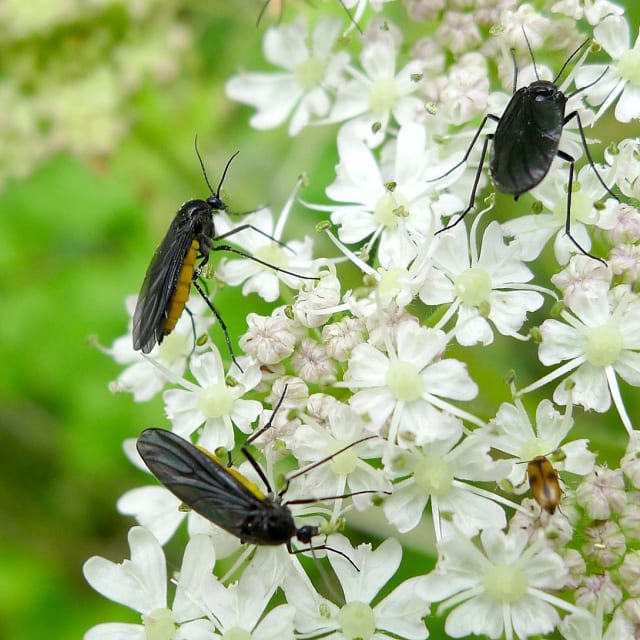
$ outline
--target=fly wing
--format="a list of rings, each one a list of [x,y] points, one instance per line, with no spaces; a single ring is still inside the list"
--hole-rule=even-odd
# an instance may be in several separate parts
[[[174,219],[166,235],[154,254],[144,279],[133,316],[133,346],[135,350],[141,350],[145,354],[150,352],[157,343],[161,342],[168,314],[171,298],[175,290],[183,261],[193,241],[193,231],[189,224],[185,222],[181,209]]]
[[[240,536],[242,526],[248,514],[264,506],[264,500],[256,496],[245,486],[222,464],[215,458],[174,433],[163,429],[145,429],[137,440],[137,449],[149,469],[157,478],[164,485],[187,506],[222,528],[235,535]]]

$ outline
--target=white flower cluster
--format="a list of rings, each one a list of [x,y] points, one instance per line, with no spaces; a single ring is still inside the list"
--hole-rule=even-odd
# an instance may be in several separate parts
[[[273,423],[256,442],[265,476],[273,480],[283,463],[310,470],[294,478],[285,496],[296,520],[318,526],[327,538],[311,544],[324,549],[343,594],[320,594],[297,555],[280,546],[243,550],[239,540],[195,513],[180,510],[180,500],[155,482],[121,496],[119,510],[138,519],[130,534],[131,559],[118,565],[96,556],[85,563],[85,576],[95,590],[142,613],[141,625],[101,624],[87,632],[87,640],[122,638],[255,640],[298,638],[426,639],[425,615],[442,616],[447,637],[524,638],[556,631],[566,638],[635,639],[640,629],[640,561],[637,550],[640,516],[639,438],[629,406],[640,383],[640,298],[636,286],[640,263],[640,212],[630,203],[640,195],[640,139],[612,142],[598,173],[626,202],[610,197],[588,162],[573,179],[571,233],[584,250],[607,252],[606,264],[584,254],[566,237],[567,162],[557,161],[534,191],[534,213],[524,215],[504,196],[487,198],[485,209],[441,234],[436,233],[467,206],[477,168],[449,172],[472,140],[483,114],[504,112],[509,91],[489,93],[496,77],[510,88],[516,60],[525,84],[552,75],[542,64],[546,57],[563,61],[590,32],[610,56],[605,73],[581,56],[562,89],[583,123],[593,123],[608,108],[622,122],[640,118],[638,43],[630,49],[629,28],[621,8],[606,0],[563,0],[546,15],[514,0],[405,0],[409,20],[420,21],[420,40],[409,40],[416,28],[376,14],[366,23],[367,10],[384,11],[394,3],[341,2],[355,13],[361,34],[346,17],[320,16],[310,25],[300,16],[267,29],[263,56],[280,71],[241,73],[227,82],[227,95],[257,109],[249,123],[261,130],[289,122],[289,135],[300,135],[307,126],[339,123],[335,179],[326,188],[326,203],[305,203],[310,210],[327,212],[338,234],[326,223],[322,228],[339,252],[313,260],[312,238],[281,245],[284,226],[296,203],[298,184],[279,216],[264,208],[241,221],[256,226],[230,237],[248,255],[290,272],[318,276],[304,281],[245,258],[222,259],[215,277],[277,305],[268,316],[250,313],[239,346],[244,353],[228,370],[208,333],[213,320],[202,301],[193,296],[175,330],[146,359],[132,350],[130,334],[116,341],[109,353],[127,367],[112,387],[145,402],[161,391],[172,432],[207,449],[231,449],[270,418]],[[402,561],[402,546],[391,536],[378,546],[353,546],[338,531],[343,523],[371,520],[399,534],[430,528],[438,548],[435,568],[411,566],[409,580],[392,580]],[[629,442],[620,470],[598,467],[588,441],[574,434],[574,407],[605,416],[614,407],[613,419]],[[467,354],[501,358],[507,343],[512,357],[503,366],[525,377],[536,367],[526,348],[536,338],[540,364],[554,369],[519,390],[510,376],[510,397],[492,407],[497,385],[482,368],[467,366]],[[171,608],[167,605],[165,560],[161,549],[186,517],[190,535]],[[579,158],[582,140],[571,119],[562,132],[563,152]],[[556,381],[552,397],[539,400],[533,419],[522,397]],[[546,263],[557,260],[556,274],[539,273],[539,257],[555,235]],[[239,558],[224,578],[213,570],[217,559],[233,554]],[[244,461],[238,472],[260,485],[255,468]],[[234,228],[230,218],[216,213],[218,234]],[[144,469],[131,440],[124,447],[134,463]],[[515,501],[529,479],[532,499]],[[355,265],[362,281],[345,285]]]

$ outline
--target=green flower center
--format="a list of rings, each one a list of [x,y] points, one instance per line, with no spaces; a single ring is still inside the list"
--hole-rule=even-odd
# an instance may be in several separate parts
[[[236,627],[233,627],[224,632],[222,636],[222,640],[252,640],[252,634],[248,631],[244,629]]]
[[[520,450],[519,456],[521,460],[526,461],[532,460],[539,456],[547,456],[554,448],[550,443],[543,439],[539,438],[532,438],[523,444]]]
[[[295,69],[294,74],[297,81],[305,90],[309,90],[319,85],[323,79],[325,75],[326,66],[324,61],[320,58],[312,56],[300,64]]]
[[[457,277],[455,283],[455,290],[463,305],[470,307],[488,306],[492,287],[491,279],[488,273],[483,269],[478,267],[474,267],[466,270]]]
[[[374,614],[370,606],[362,602],[354,601],[343,606],[339,613],[338,618],[344,637],[348,640],[354,640],[359,639],[366,640],[370,638],[374,635],[376,627]]]
[[[389,368],[386,380],[387,385],[396,399],[400,401],[411,402],[418,400],[422,395],[424,384],[417,367],[412,363],[401,361],[395,361]]]
[[[408,217],[410,213],[409,202],[403,195],[396,191],[392,192],[387,190],[384,194],[376,203],[374,210],[374,218],[377,223],[392,230],[396,228],[400,218],[404,218]]]
[[[378,272],[380,276],[380,280],[378,285],[378,289],[382,295],[394,295],[398,293],[403,289],[404,283],[402,282],[402,278],[407,276],[407,269],[397,268],[387,270],[380,268]]]
[[[425,456],[414,470],[414,479],[417,485],[426,495],[442,496],[449,492],[454,478],[453,472],[447,462],[439,458],[432,456]]]
[[[623,348],[623,338],[621,333],[619,327],[613,324],[609,324],[591,330],[587,337],[587,342],[585,350],[585,354],[588,362],[595,367],[603,367],[611,365],[617,361]]]
[[[199,394],[198,404],[201,411],[207,418],[219,418],[230,414],[234,401],[234,396],[228,387],[223,383],[207,386]]]
[[[350,448],[340,454],[330,461],[330,467],[335,474],[339,475],[349,475],[356,469],[359,459],[353,448]],[[332,451],[328,451],[327,454],[328,455],[348,445],[348,442],[336,441]]]
[[[640,86],[640,50],[632,49],[624,52],[620,57],[617,63],[617,67],[618,73],[622,79],[627,80],[632,86]]]
[[[528,582],[524,573],[520,568],[507,565],[500,564],[492,565],[486,572],[484,578],[484,587],[487,595],[499,602],[508,603],[512,603],[521,600],[527,592]]]
[[[395,104],[398,98],[398,92],[394,77],[380,79],[374,82],[370,89],[369,98],[370,111],[375,115],[380,116],[385,114],[391,110]]]
[[[146,640],[172,640],[175,636],[176,629],[173,614],[169,609],[161,608],[153,611],[148,614],[142,616]]]
[[[571,219],[587,223],[591,222],[593,206],[593,200],[578,190],[572,192],[571,203]],[[558,199],[555,204],[553,211],[553,217],[555,222],[564,225],[566,218],[566,199]]]
[[[163,342],[159,346],[159,357],[166,362],[174,362],[181,358],[193,348],[193,334],[190,330],[187,334],[175,331],[173,331],[163,338]]]
[[[282,268],[287,268],[288,262],[284,249],[275,243],[270,243],[270,244],[257,248],[254,253],[254,257],[275,267]]]

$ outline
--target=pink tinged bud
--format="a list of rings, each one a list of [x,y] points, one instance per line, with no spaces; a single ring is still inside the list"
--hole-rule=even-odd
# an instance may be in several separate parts
[[[621,513],[626,503],[626,495],[623,476],[621,469],[611,470],[599,467],[578,486],[576,492],[576,499],[578,504],[585,509],[589,517],[595,520],[606,520],[614,513]]]
[[[578,551],[574,549],[568,549],[563,555],[563,560],[565,565],[569,572],[565,583],[562,589],[574,591],[579,586],[586,573],[586,564],[584,559]]]
[[[248,330],[240,339],[239,343],[244,352],[253,357],[259,362],[265,364],[275,364],[288,357],[294,350],[296,338],[292,328],[292,324],[285,316],[262,316],[252,313],[247,316]]]
[[[626,536],[631,539],[640,539],[640,493],[636,492],[630,492],[627,497],[627,503],[619,520],[619,523]]]
[[[340,362],[344,362],[348,360],[354,347],[363,342],[364,342],[364,326],[361,320],[347,317],[336,323],[329,324],[323,327],[322,332],[322,336],[327,353],[331,357]]]
[[[627,589],[630,594],[635,597],[640,595],[640,551],[634,551],[627,554],[621,567],[619,568],[618,573],[623,586]]]
[[[623,559],[626,552],[626,540],[618,525],[611,521],[606,521],[587,528],[584,533],[585,542],[581,548],[585,557],[595,562],[600,566],[604,568],[609,568],[618,563]]]
[[[337,378],[337,364],[329,357],[323,344],[319,344],[310,339],[304,339],[301,343],[299,349],[292,358],[291,363],[295,373],[306,382],[311,383],[326,385],[334,383]]]
[[[621,460],[621,468],[626,477],[630,480],[634,488],[639,489],[640,487],[640,432],[634,431],[631,436],[625,454]]]
[[[611,613],[615,607],[619,604],[622,598],[622,592],[620,588],[612,582],[609,573],[586,577],[581,585],[576,591],[575,604],[579,606],[594,610],[599,601],[603,607],[605,615]]]

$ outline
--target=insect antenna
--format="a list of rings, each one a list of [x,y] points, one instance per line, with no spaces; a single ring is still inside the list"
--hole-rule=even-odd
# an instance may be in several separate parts
[[[227,162],[218,186],[217,190],[214,192],[207,175],[206,169],[197,145],[197,133],[194,139],[194,146],[197,157],[198,158],[205,181],[212,194],[219,198],[222,185],[225,179],[228,170],[231,163],[239,153],[239,151],[237,151],[231,156]]]
[[[559,71],[552,82],[556,85],[558,80],[568,65],[573,59],[589,42],[589,38],[587,38],[576,48],[566,60]]]
[[[535,75],[537,80],[540,80],[535,59],[532,48],[525,31],[524,26],[522,26],[522,30],[530,55],[533,65]],[[514,87],[514,93],[515,91],[515,85]],[[515,58],[514,63],[515,65]]]

